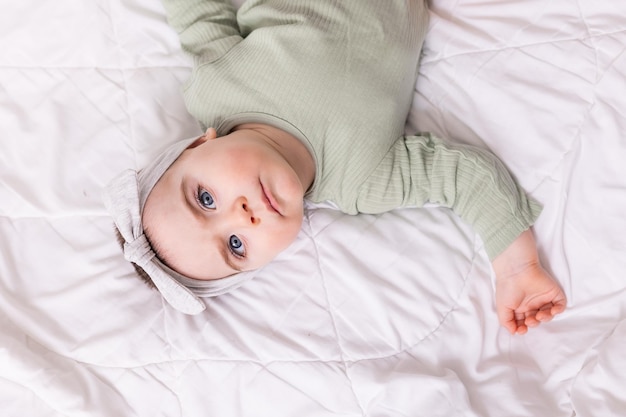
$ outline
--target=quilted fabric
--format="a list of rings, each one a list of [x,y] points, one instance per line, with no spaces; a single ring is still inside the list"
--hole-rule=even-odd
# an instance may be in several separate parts
[[[502,159],[526,190],[545,205],[534,230],[544,263],[562,285],[568,297],[568,310],[552,322],[521,336],[510,336],[496,321],[491,267],[475,232],[444,208],[402,209],[379,216],[346,216],[326,204],[309,205],[299,239],[260,275],[235,292],[212,299],[203,314],[191,317],[175,311],[141,280],[124,258],[99,195],[103,186],[124,169],[141,167],[169,143],[201,132],[184,107],[180,91],[192,64],[179,48],[176,33],[167,25],[161,3],[147,0],[0,1],[0,411],[2,416],[69,417],[90,416],[494,416],[618,416],[626,414],[625,384],[626,251],[626,103],[626,3],[614,0],[576,1],[431,1],[431,20],[407,131],[431,131],[451,141],[489,147]]]

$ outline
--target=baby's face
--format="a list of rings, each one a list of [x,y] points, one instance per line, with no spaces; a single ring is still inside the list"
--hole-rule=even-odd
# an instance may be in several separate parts
[[[147,198],[142,215],[144,230],[157,254],[169,267],[191,278],[205,280],[222,278],[240,271],[256,269],[266,264],[295,239],[302,224],[304,188],[294,170],[270,144],[256,138],[249,131],[236,131],[226,136],[214,139],[214,134],[199,139],[178,158],[159,180]]]

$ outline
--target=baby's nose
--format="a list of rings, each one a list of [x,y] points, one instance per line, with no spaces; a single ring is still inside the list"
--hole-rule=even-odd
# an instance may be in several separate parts
[[[239,198],[238,197],[235,207],[236,214],[245,224],[256,225],[260,223],[260,218],[254,216],[254,212],[249,204],[247,199],[243,196]]]

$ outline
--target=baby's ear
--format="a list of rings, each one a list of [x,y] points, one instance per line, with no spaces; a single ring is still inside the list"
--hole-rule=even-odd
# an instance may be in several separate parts
[[[190,144],[187,148],[187,149],[191,149],[196,147],[200,145],[208,140],[211,140],[217,138],[217,133],[215,129],[213,128],[208,128],[204,135],[200,137]]]

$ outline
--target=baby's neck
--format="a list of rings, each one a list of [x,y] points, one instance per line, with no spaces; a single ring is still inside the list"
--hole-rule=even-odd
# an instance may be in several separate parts
[[[297,174],[306,192],[313,183],[315,176],[315,162],[311,154],[305,145],[299,139],[288,132],[270,125],[259,123],[247,123],[236,126],[233,131],[249,130],[260,134],[262,138],[279,152],[291,166]]]

